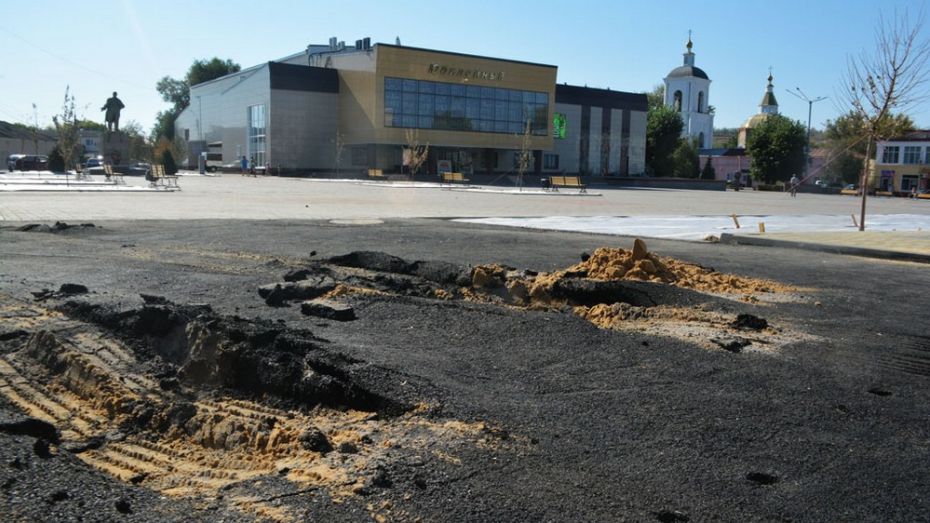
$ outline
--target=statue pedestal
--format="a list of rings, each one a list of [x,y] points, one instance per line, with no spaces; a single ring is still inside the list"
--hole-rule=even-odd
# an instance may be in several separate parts
[[[125,133],[117,131],[118,132],[103,131],[103,142],[102,153],[104,160],[111,163],[115,166],[126,164],[130,161],[129,155],[130,144],[129,139]]]

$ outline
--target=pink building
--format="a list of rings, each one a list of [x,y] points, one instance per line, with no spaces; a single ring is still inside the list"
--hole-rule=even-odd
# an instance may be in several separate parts
[[[710,160],[715,171],[715,179],[720,180],[732,181],[736,173],[742,173],[742,180],[744,185],[748,185],[749,171],[751,161],[744,148],[715,148],[711,149],[701,149],[699,153],[700,163],[702,171],[708,161]]]

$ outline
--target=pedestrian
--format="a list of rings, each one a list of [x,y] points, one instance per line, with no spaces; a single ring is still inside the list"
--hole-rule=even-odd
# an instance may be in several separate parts
[[[910,194],[910,198],[913,199],[917,199],[918,192],[917,189],[917,185],[912,185]]]
[[[249,174],[253,176],[255,176],[255,157],[254,155],[250,158],[249,163]]]
[[[736,172],[734,176],[734,178],[735,184],[734,182],[735,191],[739,191],[740,190],[742,174],[741,172]]]
[[[248,167],[248,160],[244,154],[241,158],[240,163],[241,171],[241,175],[244,176],[246,175]]]
[[[796,195],[799,183],[799,179],[797,177],[794,173],[789,181],[791,197],[796,197]]]

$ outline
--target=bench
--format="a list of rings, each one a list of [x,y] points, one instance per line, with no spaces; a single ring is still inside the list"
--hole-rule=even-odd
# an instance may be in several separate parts
[[[886,196],[890,197],[894,196],[894,193],[890,191],[884,190],[879,190],[875,192],[876,197],[877,196]]]
[[[930,199],[930,193],[919,193],[915,196],[919,199]]]
[[[586,187],[579,176],[549,176],[549,185],[552,191],[557,191],[559,187],[575,188],[579,188],[581,193],[586,193]]]
[[[855,189],[843,189],[840,191],[841,195],[849,195],[856,196],[861,194],[859,190]]]
[[[156,188],[160,186],[167,188],[175,188],[180,189],[178,182],[178,176],[174,175],[166,174],[163,164],[155,164],[151,166],[150,176],[147,176],[151,183],[152,187]]]
[[[113,170],[113,166],[106,162],[103,166],[105,176],[108,181],[112,180],[116,184],[121,184],[125,185],[123,177],[123,173],[119,172]]]
[[[441,179],[441,183],[450,183],[448,184],[457,183],[468,183],[469,179],[464,178],[463,174],[459,172],[444,172],[440,173]]]
[[[368,177],[378,179],[383,179],[386,177],[385,176],[382,169],[368,169],[367,172]]]

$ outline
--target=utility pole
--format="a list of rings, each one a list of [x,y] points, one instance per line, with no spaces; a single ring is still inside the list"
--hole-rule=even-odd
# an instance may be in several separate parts
[[[807,141],[805,149],[805,158],[804,175],[802,179],[802,184],[809,177],[810,155],[811,120],[813,103],[825,100],[828,98],[823,96],[812,99],[807,96],[798,86],[796,89],[797,93],[788,89],[787,92],[800,99],[807,102],[809,105],[808,124],[807,129]]]
[[[34,146],[34,154],[39,155],[38,148],[38,128],[37,109],[37,105],[34,103],[32,103],[33,112],[34,120],[34,125],[32,130]]]

